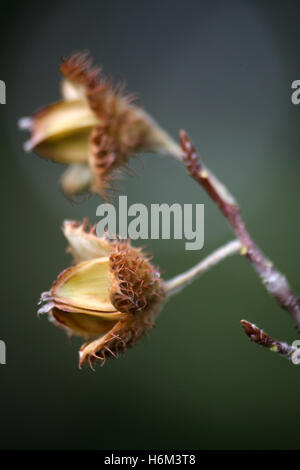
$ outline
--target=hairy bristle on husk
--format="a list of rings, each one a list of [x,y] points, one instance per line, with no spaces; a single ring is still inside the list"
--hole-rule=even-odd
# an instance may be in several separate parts
[[[150,310],[152,306],[164,297],[164,290],[158,269],[150,264],[150,259],[145,256],[140,249],[132,247],[128,241],[116,241],[112,252],[110,256],[110,268],[117,282],[117,286],[112,295],[111,301],[120,312],[132,313],[136,313],[140,311]]]

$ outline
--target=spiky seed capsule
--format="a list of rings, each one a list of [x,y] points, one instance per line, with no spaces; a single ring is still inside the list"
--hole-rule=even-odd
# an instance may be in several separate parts
[[[156,316],[164,301],[165,295],[164,284],[160,277],[159,270],[150,264],[150,259],[143,254],[141,249],[132,247],[128,241],[111,241],[97,238],[93,229],[86,230],[86,224],[81,224],[71,221],[65,221],[63,231],[70,245],[69,249],[72,253],[77,264],[63,271],[54,282],[50,291],[42,294],[41,301],[46,304],[40,308],[39,313],[47,313],[52,321],[57,325],[65,329],[69,335],[76,334],[85,338],[86,342],[80,350],[80,365],[86,361],[92,364],[93,360],[100,359],[104,362],[107,356],[114,357],[121,351],[133,346],[153,325]]]
[[[85,191],[96,192],[103,196],[116,176],[115,170],[124,167],[127,163],[130,157],[141,151],[147,151],[173,155],[178,157],[182,154],[179,146],[154,122],[151,117],[140,108],[132,103],[134,96],[124,95],[122,86],[114,87],[110,80],[103,77],[99,68],[93,67],[92,61],[87,54],[78,53],[71,56],[63,61],[60,67],[60,71],[64,77],[61,88],[63,100],[48,106],[31,117],[20,120],[20,127],[29,131],[32,135],[24,147],[26,151],[34,150],[40,155],[53,161],[70,165],[70,167],[61,179],[61,185],[64,192],[70,197]]]

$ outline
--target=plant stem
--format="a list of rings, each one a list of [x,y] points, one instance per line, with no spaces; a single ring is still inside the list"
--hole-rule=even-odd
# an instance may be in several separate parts
[[[167,294],[167,296],[171,296],[177,293],[189,284],[203,273],[227,257],[236,253],[240,250],[242,245],[239,240],[234,240],[229,242],[225,245],[219,248],[201,261],[193,267],[185,272],[165,282],[165,286]]]
[[[237,237],[240,241],[242,245],[242,249],[241,253],[245,255],[252,264],[268,292],[277,300],[281,307],[287,310],[296,321],[298,332],[300,329],[300,306],[299,299],[292,291],[285,276],[275,269],[272,263],[264,255],[255,243],[248,232],[241,217],[239,208],[235,200],[224,185],[218,181],[216,177],[206,168],[200,160],[191,141],[185,132],[181,131],[180,136],[182,149],[184,153],[184,160],[190,174],[206,191],[218,206],[221,211],[228,221]]]

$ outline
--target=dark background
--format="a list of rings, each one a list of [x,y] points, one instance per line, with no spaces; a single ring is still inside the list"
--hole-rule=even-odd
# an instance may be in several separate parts
[[[129,0],[93,1],[66,0],[46,2],[1,2],[1,27],[0,78],[7,84],[7,105],[0,105],[1,199],[1,296],[0,337],[7,345],[7,365],[0,367],[0,447],[6,449],[229,449],[299,448],[300,389],[300,369],[248,341],[239,324],[241,317],[256,322],[274,337],[291,342],[299,337],[289,316],[268,296],[249,264],[239,257],[228,259],[169,302],[159,317],[156,329],[120,360],[107,363],[104,368],[78,370],[76,354],[81,340],[75,339],[69,344],[63,332],[53,327],[45,318],[36,319],[36,306],[40,293],[49,288],[59,272],[71,263],[60,228],[63,218],[79,219],[86,215],[96,223],[96,209],[101,200],[96,196],[80,204],[71,204],[58,189],[58,180],[63,168],[23,152],[22,144],[27,136],[17,130],[17,119],[60,97],[58,65],[61,57],[77,50],[87,49],[112,77],[126,80],[129,90],[138,92],[146,109],[176,138],[179,128],[187,129],[207,164],[231,189],[239,201],[249,229],[258,243],[289,279],[295,290],[300,292],[299,271],[299,134],[300,107],[291,104],[291,81],[300,78],[300,54],[299,1],[230,1]],[[203,192],[176,161],[152,155],[146,155],[132,163],[137,177],[125,177],[120,185],[120,194],[128,194],[129,203],[182,202],[205,203],[205,246],[201,252],[184,251],[184,241],[149,241],[148,246],[167,278],[191,266],[212,250],[232,238],[228,225]]]

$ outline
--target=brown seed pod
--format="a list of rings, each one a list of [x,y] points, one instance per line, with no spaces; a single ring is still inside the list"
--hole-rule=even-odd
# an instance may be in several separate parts
[[[42,157],[70,166],[61,178],[61,185],[64,192],[70,197],[83,192],[95,192],[105,196],[105,191],[116,177],[115,170],[124,168],[131,156],[143,151],[156,152],[180,157],[182,152],[180,148],[154,121],[151,117],[138,106],[133,104],[133,95],[124,94],[122,86],[113,86],[112,82],[102,75],[100,68],[92,66],[92,61],[86,53],[77,53],[62,61],[60,68],[63,78],[61,89],[63,99],[42,109],[29,118],[20,119],[20,127],[30,132],[31,136],[24,146],[26,151],[34,150]]]
[[[132,346],[152,327],[156,316],[164,301],[165,295],[164,284],[160,277],[159,270],[152,265],[141,249],[135,248],[127,241],[111,241],[99,238],[95,234],[93,228],[87,230],[86,223],[81,224],[71,221],[65,221],[63,229],[64,233],[70,245],[69,249],[72,253],[76,264],[64,270],[57,278],[49,291],[42,294],[41,300],[44,304],[39,310],[40,314],[47,313],[54,324],[65,329],[70,336],[74,334],[82,336],[87,342],[80,348],[80,365],[85,362],[92,364],[94,360],[99,359],[104,362],[107,357],[116,357],[121,352]]]

